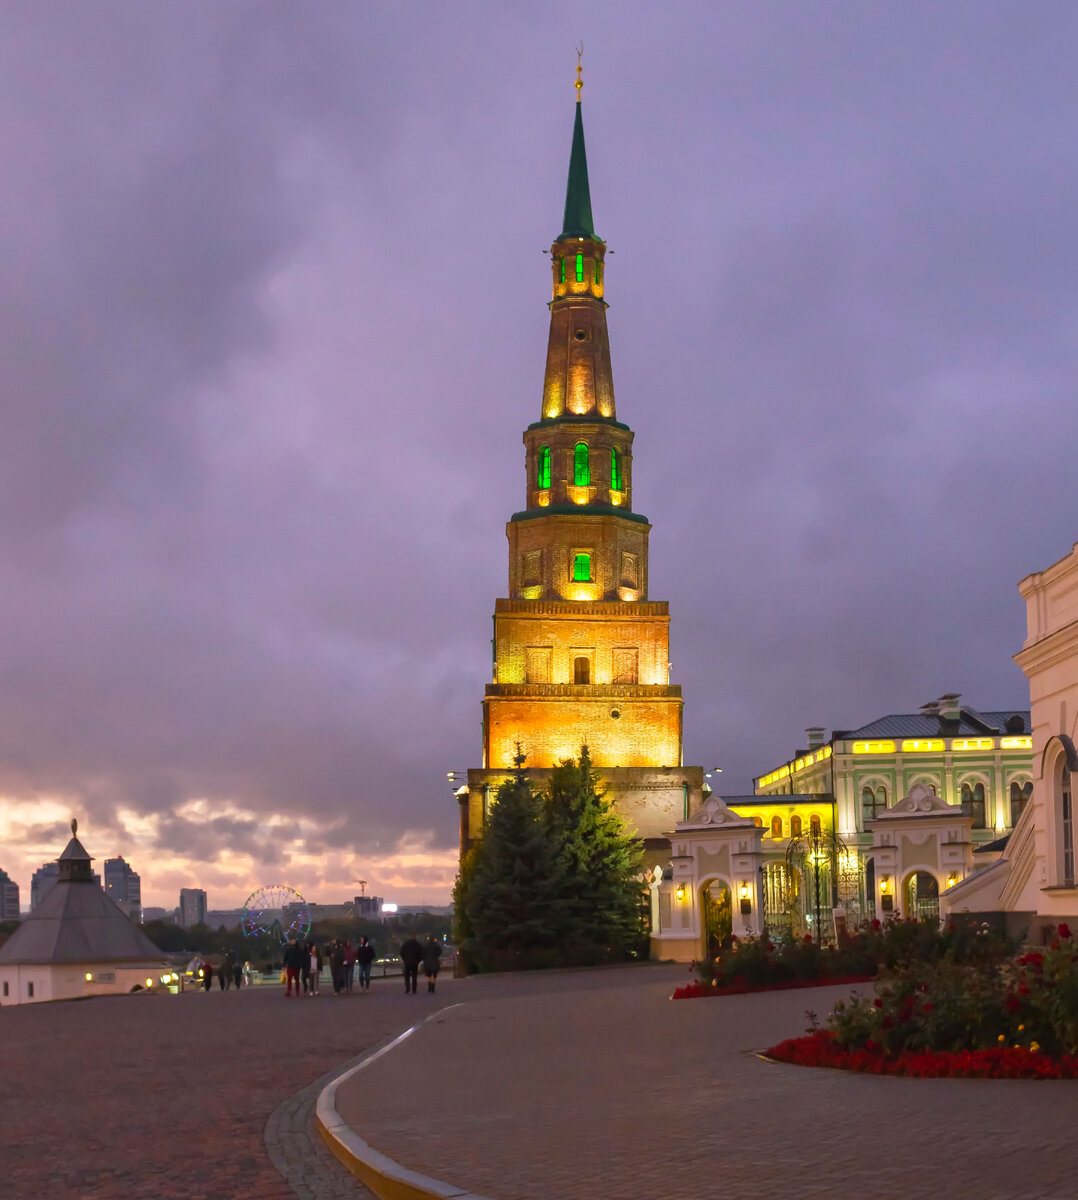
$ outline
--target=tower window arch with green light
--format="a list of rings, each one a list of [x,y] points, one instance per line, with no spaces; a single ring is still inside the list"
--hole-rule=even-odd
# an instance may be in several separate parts
[[[574,486],[588,486],[590,482],[590,460],[588,444],[580,442],[575,445],[574,456]]]
[[[575,257],[575,264],[576,282],[580,283],[584,282],[584,255],[578,252]]]
[[[591,554],[582,552],[574,554],[573,571],[573,578],[574,582],[591,582]]]
[[[612,447],[611,452],[611,489],[618,491],[623,490],[621,463],[620,456],[617,447]]]
[[[549,489],[551,485],[551,448],[545,445],[539,448],[537,475],[537,485],[539,489]]]

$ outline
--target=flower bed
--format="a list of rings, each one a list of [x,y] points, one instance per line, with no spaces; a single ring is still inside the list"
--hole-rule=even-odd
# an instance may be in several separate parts
[[[751,993],[821,987],[831,985],[846,985],[873,981],[874,975],[851,975],[841,977],[812,979],[808,980],[790,980],[782,982],[753,984],[747,982],[730,984],[723,986],[695,983],[675,989],[670,999],[683,999],[734,995]]]
[[[934,1078],[1078,1079],[1078,1055],[1053,1056],[1027,1047],[1000,1045],[992,1048],[955,1051],[904,1051],[891,1055],[874,1043],[858,1048],[842,1047],[830,1031],[817,1030],[805,1036],[784,1041],[766,1051],[766,1058],[795,1065],[853,1070],[871,1074]]]

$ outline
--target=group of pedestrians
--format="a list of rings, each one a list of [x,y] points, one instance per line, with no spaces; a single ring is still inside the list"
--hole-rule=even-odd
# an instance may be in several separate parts
[[[293,938],[287,945],[284,955],[284,979],[287,997],[292,995],[294,984],[296,996],[305,995],[313,997],[320,994],[320,982],[323,969],[328,961],[333,992],[337,995],[353,992],[358,974],[359,990],[369,992],[372,966],[375,958],[374,948],[366,937],[362,936],[354,947],[349,939],[332,939],[324,950],[312,941],[302,942]]]
[[[202,986],[206,992],[211,990],[214,978],[217,979],[220,990],[226,991],[233,987],[238,990],[246,984],[250,987],[251,979],[250,964],[241,962],[228,954],[222,963],[215,967],[209,960],[203,960],[199,968]]]
[[[399,953],[404,975],[406,993],[416,994],[418,985],[418,971],[421,964],[427,981],[427,991],[434,994],[442,950],[440,943],[430,934],[422,944],[413,934],[400,946]]]
[[[286,985],[286,996],[299,995],[318,996],[321,975],[327,960],[334,994],[339,995],[353,992],[357,981],[360,992],[369,992],[375,949],[364,935],[354,947],[349,939],[334,939],[327,944],[325,951],[313,942],[291,939],[285,948],[283,978]],[[418,972],[421,965],[426,976],[428,992],[434,993],[442,951],[440,943],[431,935],[422,944],[413,934],[398,948],[404,975],[406,993],[415,993],[418,988]]]

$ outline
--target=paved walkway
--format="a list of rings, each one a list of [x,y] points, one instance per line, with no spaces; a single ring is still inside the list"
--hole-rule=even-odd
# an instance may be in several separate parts
[[[570,1200],[596,1196],[698,1200],[702,1196],[902,1198],[944,1196],[949,1200],[1070,1200],[1078,1196],[1078,1149],[1073,1132],[1078,1086],[1071,1083],[893,1079],[764,1063],[750,1053],[803,1030],[807,1008],[823,1013],[849,986],[671,1003],[666,997],[687,976],[684,968],[642,967],[620,970],[452,981],[434,999],[422,993],[411,1002],[425,1016],[437,1002],[460,1003],[339,1089],[338,1112],[375,1148],[408,1168],[498,1200]]]

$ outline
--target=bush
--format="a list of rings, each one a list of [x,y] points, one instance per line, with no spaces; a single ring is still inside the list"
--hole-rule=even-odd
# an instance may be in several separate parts
[[[730,947],[717,957],[698,964],[697,972],[702,983],[718,987],[741,986],[760,987],[859,976],[873,976],[876,972],[876,959],[857,944],[819,947],[809,935],[799,939],[787,938],[773,941],[767,937],[740,940],[732,938]]]

